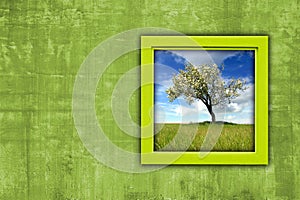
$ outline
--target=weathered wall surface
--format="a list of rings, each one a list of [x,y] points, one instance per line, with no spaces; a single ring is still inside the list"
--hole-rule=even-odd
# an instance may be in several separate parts
[[[0,199],[160,199],[300,199],[299,181],[300,143],[299,95],[300,61],[299,51],[300,35],[300,3],[296,1],[239,1],[235,0],[217,1],[141,1],[52,0],[43,1],[33,0],[1,0],[0,5]],[[270,35],[270,64],[269,68],[270,82],[270,163],[268,167],[260,166],[170,166],[159,171],[143,174],[133,174],[121,172],[108,168],[97,161],[87,152],[77,134],[72,117],[72,93],[75,76],[81,64],[92,49],[108,37],[128,29],[151,26],[169,28],[188,34],[201,35]],[[108,69],[98,88],[102,96],[96,98],[97,112],[109,138],[124,149],[135,150],[139,147],[139,141],[124,134],[117,128],[110,111],[102,108],[110,99],[111,92],[119,77],[129,69],[140,63],[139,53],[133,53],[122,57]],[[133,118],[137,119],[139,110],[139,92],[131,100],[131,109]]]

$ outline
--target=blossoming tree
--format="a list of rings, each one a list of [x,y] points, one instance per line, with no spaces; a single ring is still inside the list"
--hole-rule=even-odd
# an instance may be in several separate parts
[[[225,82],[221,76],[221,71],[216,64],[206,64],[199,66],[195,66],[189,63],[187,63],[184,70],[180,70],[179,74],[175,75],[172,80],[173,84],[171,87],[166,90],[170,103],[180,96],[184,96],[185,100],[191,105],[195,100],[200,100],[203,102],[211,116],[212,122],[216,121],[215,115],[213,111],[213,106],[220,105],[225,105],[231,102],[231,100],[239,96],[241,92],[246,89],[245,85],[246,81],[240,79],[236,79],[232,78]]]

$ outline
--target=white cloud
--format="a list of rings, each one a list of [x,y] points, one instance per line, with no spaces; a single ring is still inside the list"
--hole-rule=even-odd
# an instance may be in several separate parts
[[[192,116],[190,115],[200,114],[204,112],[207,112],[207,110],[205,106],[202,102],[198,101],[195,102],[189,106],[179,105],[177,105],[175,109],[174,109],[177,115],[184,116]]]
[[[224,117],[226,121],[230,121],[236,118],[234,117],[236,116],[231,115],[227,115]]]
[[[254,85],[252,84],[247,84],[248,89],[247,89],[238,97],[234,100],[233,100],[231,104],[228,104],[226,108],[225,120],[236,123],[245,123],[249,124],[253,123],[254,115]]]
[[[178,73],[176,70],[169,66],[162,64],[156,63],[155,66],[155,68],[159,68],[159,73],[155,73],[155,83],[157,83],[162,84],[163,82],[163,81],[167,80],[171,81],[173,76]]]
[[[175,59],[174,59],[176,63],[183,63],[183,65],[185,61],[182,57],[176,56]]]
[[[236,55],[238,53],[235,51],[215,51],[197,50],[179,50],[175,51],[171,51],[171,52],[180,56],[186,59],[186,60],[194,65],[211,64],[215,63],[219,65],[223,62],[223,60],[229,57]]]
[[[254,84],[250,83],[248,84],[246,84],[247,89],[243,92],[242,91],[241,95],[232,101],[234,103],[236,103],[240,105],[240,104],[249,103],[253,103],[254,101]]]
[[[158,86],[155,92],[155,95],[161,96],[162,95],[167,96],[166,91],[169,87],[171,87],[173,83],[172,84],[172,80],[168,79],[170,80],[163,80],[159,82],[157,81],[154,82],[157,84],[159,84],[159,88]]]
[[[185,50],[181,51],[172,51],[172,53],[176,54],[184,58],[189,62],[195,65],[198,65],[210,63],[214,63],[214,62],[211,57],[207,52],[203,50],[203,51]]]
[[[227,109],[231,111],[232,112],[239,112],[243,109],[242,108],[239,104],[235,103],[229,103],[231,104],[227,105]]]
[[[188,123],[191,122],[197,122],[206,120],[210,120],[210,116],[205,106],[202,102],[198,101],[197,101],[190,105],[187,105],[184,100],[185,99],[179,98],[176,103],[164,103],[160,102],[156,104],[155,111],[155,121],[160,122],[173,122],[171,123],[178,122]]]

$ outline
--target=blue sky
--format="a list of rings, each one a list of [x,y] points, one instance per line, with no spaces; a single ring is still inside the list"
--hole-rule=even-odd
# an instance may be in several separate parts
[[[231,78],[242,78],[247,81],[247,85],[248,89],[224,108],[223,109],[213,108],[216,114],[217,120],[223,120],[236,123],[253,124],[254,108],[254,51],[248,51],[242,50],[238,51],[234,50],[174,50],[170,51],[162,50],[155,50],[155,68],[154,72],[155,80],[155,122],[160,123],[181,123],[198,122],[212,120],[204,104],[200,101],[196,101],[190,105],[187,104],[182,97],[181,97],[170,103],[165,90],[172,85],[172,77],[178,73],[179,69],[184,69],[186,61],[196,65],[209,64],[216,63],[219,67],[224,66],[224,70],[222,72],[222,78],[225,80]]]

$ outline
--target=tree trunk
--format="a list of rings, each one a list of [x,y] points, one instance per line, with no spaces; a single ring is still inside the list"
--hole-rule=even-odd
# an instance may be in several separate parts
[[[212,123],[214,123],[216,120],[215,115],[212,109],[212,106],[210,105],[206,105],[208,110],[210,114],[212,119]]]
[[[216,121],[214,112],[212,110],[211,113],[210,112],[212,119],[212,123],[214,123]]]

